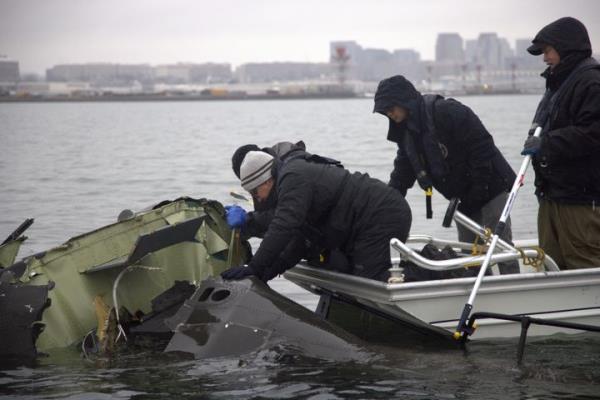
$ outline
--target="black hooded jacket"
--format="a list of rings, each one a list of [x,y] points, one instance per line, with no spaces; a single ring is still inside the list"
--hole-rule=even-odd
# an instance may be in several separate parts
[[[405,200],[397,193],[378,180],[370,178],[367,174],[351,173],[345,169],[329,164],[311,162],[302,158],[292,160],[279,166],[276,184],[271,191],[277,191],[277,203],[274,216],[257,251],[248,264],[261,279],[267,280],[293,266],[300,260],[301,254],[294,260],[286,260],[282,263],[281,258],[288,245],[298,237],[307,237],[307,226],[313,233],[309,240],[317,242],[322,249],[330,250],[337,249],[348,255],[352,254],[354,244],[359,234],[364,236],[360,240],[376,240],[380,237],[364,237],[376,223],[376,216],[383,210],[389,210],[390,216],[403,215],[407,233],[411,222],[410,209]],[[318,238],[313,234],[318,232]]]
[[[398,144],[398,149],[390,179],[389,185],[397,189],[404,195],[416,180],[423,189],[431,185],[448,199],[459,197],[461,201],[460,209],[468,214],[477,210],[501,192],[510,190],[516,177],[515,173],[495,145],[493,139],[474,112],[468,107],[453,99],[446,99],[441,96],[421,95],[408,80],[401,76],[394,76],[380,82],[375,97],[374,111],[384,115],[393,106],[399,106],[409,111],[407,119],[399,124],[390,119],[387,139]]]
[[[241,146],[239,150],[245,147],[250,151],[255,149],[247,146],[254,146],[259,150],[268,153],[274,157],[277,165],[272,170],[275,180],[277,171],[285,164],[290,161],[296,159],[302,159],[312,162],[333,165],[341,167],[343,166],[340,161],[307,152],[305,143],[302,140],[296,143],[286,142],[280,142],[270,147],[266,147],[261,149],[254,145]],[[267,199],[262,202],[258,202],[253,199],[255,211],[247,213],[246,222],[241,232],[245,238],[256,237],[263,237],[273,217],[277,203],[277,192],[273,189]],[[242,156],[238,156],[236,161],[236,154],[232,159],[232,167],[239,179],[239,172],[241,163],[246,153]]]
[[[565,17],[553,22],[542,29],[533,40],[533,45],[527,50],[534,55],[540,54],[542,44],[551,45],[560,54],[560,63],[553,68],[547,68],[541,75],[546,79],[547,97],[560,92],[553,106],[541,102],[536,115],[545,114],[550,116],[542,133],[540,150],[533,160],[536,177],[536,196],[568,204],[600,204],[600,67],[591,56],[591,45],[585,26],[575,18]]]

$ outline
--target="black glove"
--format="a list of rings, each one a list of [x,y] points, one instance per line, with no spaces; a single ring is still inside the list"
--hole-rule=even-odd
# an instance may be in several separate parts
[[[255,275],[255,274],[251,267],[243,265],[242,266],[232,267],[228,269],[221,273],[221,277],[225,280],[240,280],[245,278],[249,276]]]
[[[539,152],[541,145],[541,137],[531,136],[526,139],[523,149],[521,152],[521,155],[529,155],[534,156]]]

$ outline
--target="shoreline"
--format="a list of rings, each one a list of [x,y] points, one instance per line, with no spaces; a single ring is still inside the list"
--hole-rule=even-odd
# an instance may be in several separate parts
[[[94,96],[0,96],[0,103],[37,102],[103,102],[126,101],[136,102],[155,101],[233,101],[256,100],[301,100],[305,99],[309,100],[320,99],[346,99],[363,98],[366,96],[352,92],[345,92],[341,93],[289,94],[258,94],[254,95],[250,94],[210,95],[148,94],[121,95],[113,94]]]
[[[333,99],[337,100],[367,98],[374,97],[368,94],[351,92],[341,92],[339,93],[319,93],[279,94],[275,93],[261,94],[235,94],[213,95],[157,94],[109,94],[93,96],[71,95],[44,96],[40,95],[12,96],[0,96],[0,103],[19,103],[72,102],[146,102],[169,101],[230,101],[263,100],[306,100]],[[521,95],[544,94],[533,91],[505,90],[491,91],[443,92],[438,93],[447,97],[482,96]],[[423,91],[423,94],[435,92]]]

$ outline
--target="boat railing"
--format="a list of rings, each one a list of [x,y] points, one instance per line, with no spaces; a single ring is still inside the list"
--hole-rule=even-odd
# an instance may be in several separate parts
[[[473,243],[454,241],[436,238],[429,235],[411,235],[408,239],[406,244],[397,239],[392,239],[390,243],[392,254],[392,266],[390,270],[392,277],[400,278],[403,271],[400,265],[400,261],[409,261],[423,268],[435,271],[444,271],[481,265],[485,258],[485,251],[479,254],[444,260],[431,260],[424,257],[409,245],[416,243],[429,243],[439,247],[449,246],[455,249],[468,250],[473,249]],[[499,238],[494,254],[490,259],[491,264],[515,260],[537,260],[548,271],[560,271],[555,261],[538,247],[528,247],[518,248]],[[484,243],[489,242],[492,233],[478,224],[460,212],[455,210],[452,215],[453,220],[478,236]],[[395,251],[398,256],[393,256]]]
[[[398,253],[397,257],[392,256],[392,263],[394,268],[398,268],[401,261],[409,261],[423,268],[436,271],[444,271],[481,265],[485,258],[485,254],[474,256],[467,256],[444,260],[431,260],[426,258],[421,255],[413,248],[397,239],[392,239],[390,242],[391,248]],[[506,261],[517,260],[524,257],[533,258],[538,258],[540,255],[540,250],[531,248],[529,249],[520,249],[513,251],[505,251],[493,254],[491,258],[491,263],[506,262]],[[549,270],[558,271],[558,267],[546,256],[543,261],[543,265]],[[441,241],[433,241],[433,243],[438,243]]]

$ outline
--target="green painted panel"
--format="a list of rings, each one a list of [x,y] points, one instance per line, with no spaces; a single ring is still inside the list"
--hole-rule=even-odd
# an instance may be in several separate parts
[[[47,324],[37,343],[39,351],[76,344],[91,330],[95,328],[97,323],[93,301],[99,295],[107,305],[114,306],[112,291],[115,281],[122,272],[116,291],[118,307],[124,307],[132,314],[139,310],[145,313],[150,311],[150,300],[170,287],[177,279],[197,283],[209,276],[217,275],[231,265],[238,265],[244,262],[241,255],[239,242],[234,243],[233,256],[228,264],[229,245],[232,233],[224,220],[224,209],[218,202],[185,198],[169,203],[157,209],[137,213],[131,218],[70,239],[62,245],[50,250],[39,259],[31,257],[26,259],[27,270],[21,280],[26,283],[39,286],[53,280],[57,286],[48,294],[53,304],[44,312],[43,323]],[[112,261],[124,259],[133,251],[138,237],[169,225],[202,216],[207,216],[195,236],[198,241],[178,243],[146,255],[133,266],[122,266],[100,270],[94,268]]]

